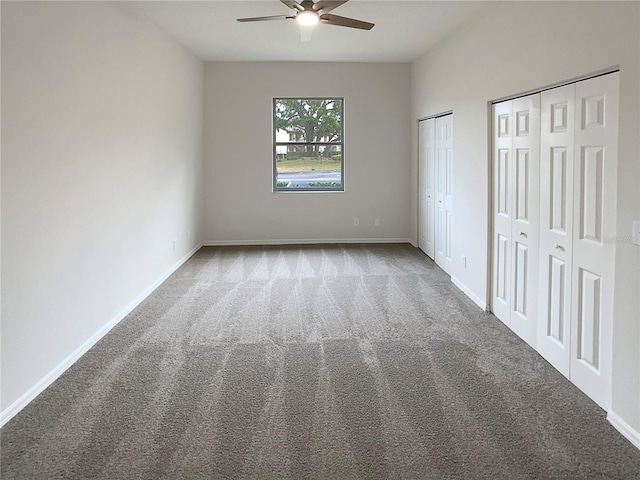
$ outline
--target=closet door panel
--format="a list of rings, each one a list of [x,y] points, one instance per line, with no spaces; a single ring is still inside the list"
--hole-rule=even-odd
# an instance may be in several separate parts
[[[446,218],[444,206],[445,188],[445,152],[442,147],[445,133],[444,126],[438,119],[435,119],[436,148],[435,153],[435,209],[436,225],[435,248],[435,260],[438,265],[444,268],[445,250],[445,239],[444,235],[446,230]]]
[[[436,179],[435,164],[435,119],[427,119],[427,196],[426,203],[427,207],[426,211],[427,217],[426,226],[427,224],[426,241],[426,253],[431,259],[435,259],[435,237],[436,231],[435,208],[435,183]]]
[[[542,280],[548,287],[548,298],[546,311],[543,312],[546,318],[546,322],[544,334],[547,337],[548,341],[555,342],[559,348],[569,348],[566,344],[567,337],[566,332],[569,325],[566,317],[568,300],[566,293],[566,279],[567,267],[564,261],[552,255],[549,255],[548,277]]]
[[[444,144],[445,154],[445,197],[446,225],[445,256],[448,272],[452,274],[453,258],[453,115],[448,115],[442,118],[445,123],[445,140]]]
[[[512,307],[514,314],[518,315],[520,320],[526,321],[527,317],[530,312],[529,307],[529,294],[528,290],[530,282],[531,273],[530,266],[530,250],[528,246],[516,240],[515,244],[514,267],[515,275],[513,279],[513,303]],[[518,322],[512,319],[512,327],[515,331]]]
[[[539,176],[540,134],[540,94],[537,94],[513,100],[512,116],[514,120],[513,139],[513,166],[511,176],[512,191],[511,208],[512,213],[511,224],[512,252],[511,329],[524,340],[535,348],[536,344],[538,269],[539,219]]]
[[[453,240],[452,236],[453,220],[453,193],[452,189],[453,181],[453,114],[435,118],[436,144],[436,201],[435,205],[437,228],[435,251],[435,261],[447,273],[452,274],[453,268]]]
[[[435,118],[419,121],[419,238],[419,246],[430,258],[434,259],[435,255],[434,247],[435,239],[434,193],[435,171],[434,173],[435,163],[434,159],[435,151]]]
[[[427,231],[426,219],[427,215],[426,210],[427,173],[426,158],[426,125],[424,121],[418,122],[418,244],[419,248],[426,252],[426,229]]]
[[[575,85],[568,85],[541,93],[540,191],[539,256],[537,350],[545,358],[564,375],[569,377],[571,348],[570,330],[572,271],[572,247],[573,227],[572,216],[574,197],[573,192],[574,112]]]
[[[575,279],[572,291],[572,342],[575,347],[571,359],[571,380],[601,406],[606,409],[610,409],[612,333],[614,282],[616,209],[618,110],[618,73],[595,78],[577,83],[576,88],[574,175],[574,205],[573,224],[574,234],[573,257],[573,275]]]
[[[493,177],[493,237],[492,302],[492,312],[509,327],[511,323],[511,281],[512,271],[511,260],[512,186],[512,163],[511,158],[513,146],[513,141],[512,137],[513,125],[512,113],[513,101],[507,101],[493,105],[493,163],[492,167]]]

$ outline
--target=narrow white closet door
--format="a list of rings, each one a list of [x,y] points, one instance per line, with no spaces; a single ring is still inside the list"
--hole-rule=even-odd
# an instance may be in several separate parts
[[[511,159],[513,143],[512,136],[513,125],[512,114],[513,101],[507,101],[493,105],[493,211],[493,273],[492,278],[493,286],[492,311],[503,322],[510,327],[511,305],[511,238],[512,184],[511,177],[512,163]]]
[[[616,217],[617,153],[618,121],[618,73],[603,76],[577,83],[576,90],[574,172],[574,222],[572,316],[571,334],[572,338],[571,381],[586,393],[603,408],[609,409],[611,401],[611,371],[615,249]]]
[[[453,270],[452,236],[453,220],[453,193],[452,189],[453,181],[453,114],[436,118],[436,224],[436,263],[446,272],[451,274]]]
[[[510,234],[512,248],[511,253],[511,311],[510,328],[535,349],[536,343],[538,271],[539,229],[539,183],[540,127],[540,93],[513,100],[512,108],[513,128],[511,182],[511,230]]]
[[[537,351],[565,376],[569,378],[570,354],[571,289],[572,275],[573,203],[574,197],[573,187],[574,129],[574,108],[575,84],[541,92],[541,141],[540,164],[540,241],[539,298]]]
[[[435,255],[434,241],[435,241],[434,190],[435,176],[434,170],[435,164],[434,160],[435,150],[435,119],[432,118],[419,122],[419,246],[430,258],[434,259]]]

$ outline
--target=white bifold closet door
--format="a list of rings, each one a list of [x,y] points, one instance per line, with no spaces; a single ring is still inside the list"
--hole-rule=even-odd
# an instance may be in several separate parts
[[[494,209],[493,216],[494,228],[493,251],[494,266],[493,271],[493,313],[524,340],[535,348],[536,341],[538,254],[539,208],[539,191],[540,93],[494,105],[493,112],[494,131],[493,158]]]
[[[451,275],[453,262],[452,243],[453,209],[453,114],[419,121],[419,218],[418,227],[419,247],[445,271]]]
[[[544,91],[538,94],[495,104],[493,110],[493,223],[492,308],[494,313],[563,374],[606,410],[610,409],[615,248],[616,212],[618,109],[618,74],[614,73]]]
[[[540,239],[540,312],[538,329],[538,351],[561,372],[602,407],[608,410],[611,402],[612,336],[615,251],[616,217],[618,110],[619,74],[615,73],[594,78],[542,93],[541,206]]]
[[[435,259],[435,193],[434,189],[435,177],[435,118],[431,118],[419,122],[419,220],[418,224],[419,230],[419,246],[431,259]]]

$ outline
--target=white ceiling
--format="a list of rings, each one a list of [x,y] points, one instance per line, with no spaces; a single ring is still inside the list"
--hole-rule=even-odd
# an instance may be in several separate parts
[[[352,0],[334,10],[334,14],[375,23],[375,27],[370,31],[325,25],[316,25],[310,42],[301,42],[297,22],[290,20],[244,23],[237,22],[236,18],[288,14],[292,11],[278,0],[185,1],[134,1],[126,3],[136,11],[146,16],[169,33],[201,59],[207,61],[329,61],[352,62],[411,62],[442,39],[457,26],[473,15],[487,3],[482,1],[372,0]]]

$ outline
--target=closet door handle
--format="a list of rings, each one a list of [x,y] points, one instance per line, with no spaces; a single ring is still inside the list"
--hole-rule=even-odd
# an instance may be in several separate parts
[[[566,249],[561,245],[556,243],[554,246],[555,248],[560,250],[563,251]]]
[[[527,238],[527,234],[525,232],[521,231],[519,231],[519,235],[524,237]]]

